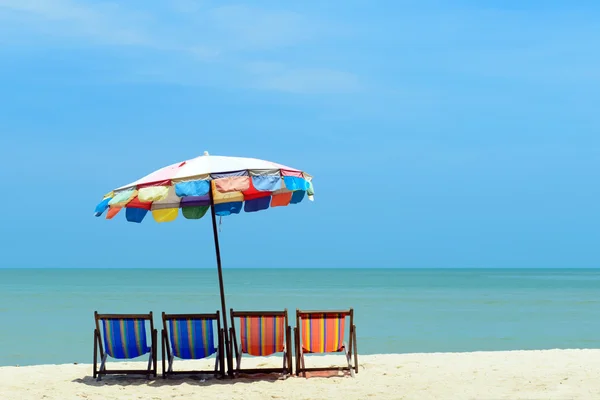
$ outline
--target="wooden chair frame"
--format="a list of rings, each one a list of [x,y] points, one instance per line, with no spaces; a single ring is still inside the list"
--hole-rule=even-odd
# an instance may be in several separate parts
[[[281,373],[283,377],[293,374],[292,365],[291,327],[289,325],[287,308],[282,311],[236,311],[230,309],[231,326],[230,328],[231,344],[234,348],[236,360],[236,364],[235,373],[245,373],[249,374],[260,373]],[[282,368],[263,368],[241,369],[242,350],[241,343],[238,345],[235,327],[235,318],[252,317],[252,316],[273,317],[284,317],[284,339],[283,362]],[[234,353],[232,350],[230,354]]]
[[[358,359],[357,352],[356,329],[353,317],[353,308],[346,310],[312,310],[308,311],[296,310],[296,327],[294,328],[296,363],[296,374],[298,377],[301,373],[306,378],[306,372],[313,371],[333,371],[338,370],[349,371],[353,378],[355,373],[358,373]],[[343,343],[343,350],[346,357],[347,366],[343,367],[329,367],[305,368],[304,352],[302,346],[301,321],[304,317],[313,314],[324,314],[343,315],[345,319],[348,315],[350,321],[348,346],[345,340]],[[354,365],[352,365],[352,356],[354,356]]]
[[[99,314],[96,310],[94,313],[95,320],[94,339],[93,372],[93,377],[100,381],[103,375],[116,374],[143,374],[149,379],[150,375],[157,376],[157,331],[154,327],[153,323],[152,312],[148,314]],[[147,370],[110,370],[106,369],[106,363],[108,354],[104,351],[100,330],[99,321],[108,319],[131,319],[148,320],[150,324],[151,347]],[[98,351],[101,359],[100,369],[97,365],[98,357]]]
[[[163,378],[173,375],[186,374],[213,374],[217,378],[223,378],[225,374],[224,345],[224,331],[221,327],[219,310],[215,313],[191,314],[170,314],[162,313],[163,328],[161,333],[162,351],[162,364]],[[175,357],[171,352],[171,340],[167,326],[167,321],[172,320],[180,320],[182,319],[205,320],[217,320],[217,335],[218,342],[216,350],[215,368],[212,370],[197,370],[173,371],[173,362]],[[166,364],[168,361],[168,367]]]

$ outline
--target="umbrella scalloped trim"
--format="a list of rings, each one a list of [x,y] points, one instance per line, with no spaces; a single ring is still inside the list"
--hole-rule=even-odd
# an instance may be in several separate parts
[[[234,167],[250,161],[267,165],[269,162],[253,159],[240,159],[232,157],[219,157],[219,161],[231,159],[232,168],[223,172],[213,171],[183,176],[182,169],[186,168],[194,173],[193,162],[207,156],[202,156],[195,159],[182,162],[162,168],[131,184],[114,190],[105,195],[93,214],[99,217],[108,209],[107,219],[112,219],[121,208],[132,209],[125,215],[128,222],[141,223],[149,209],[155,221],[160,223],[174,221],[180,212],[187,219],[200,219],[205,215],[206,207],[210,204],[209,195],[211,190],[215,205],[215,213],[219,216],[238,214],[243,208],[245,212],[253,212],[300,203],[306,198],[314,201],[313,177],[305,172],[287,167],[278,168],[236,169]]]

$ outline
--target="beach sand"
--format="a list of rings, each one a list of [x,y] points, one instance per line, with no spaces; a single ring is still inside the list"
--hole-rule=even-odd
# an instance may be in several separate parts
[[[165,380],[160,377],[160,359],[158,379],[150,380],[140,377],[107,376],[99,383],[91,377],[92,365],[52,365],[0,368],[0,400],[41,399],[229,399],[417,399],[421,400],[432,399],[490,399],[600,399],[600,350],[544,350],[532,351],[367,355],[359,357],[359,372],[354,379],[349,376],[331,377],[291,377],[283,381],[267,376],[250,379],[221,380],[180,377]],[[307,366],[339,365],[344,356],[307,357]],[[243,366],[280,366],[280,358],[245,358]],[[210,368],[212,361],[176,361],[174,367]],[[119,363],[119,368],[143,367],[144,363]]]

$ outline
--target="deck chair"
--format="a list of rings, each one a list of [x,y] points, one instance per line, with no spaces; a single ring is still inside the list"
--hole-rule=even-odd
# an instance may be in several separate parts
[[[230,308],[231,326],[230,331],[236,358],[236,373],[281,373],[284,378],[292,374],[291,327],[289,326],[287,309],[280,311],[235,311]],[[283,352],[283,368],[264,368],[244,369],[240,367],[243,353],[254,356],[266,356]],[[235,318],[239,319],[240,335],[239,345],[235,328]]]
[[[162,362],[163,378],[176,374],[212,374],[216,377],[224,377],[224,362],[223,331],[220,325],[220,316],[218,311],[213,314],[170,314],[162,313],[163,327],[161,335],[163,358]],[[215,353],[215,366],[213,370],[199,370],[173,371],[173,364],[175,357],[186,360],[207,358]],[[217,347],[215,347],[215,338],[217,342]],[[168,361],[168,366],[164,365]]]
[[[114,374],[144,374],[149,379],[150,375],[157,376],[157,330],[153,327],[152,312],[145,314],[99,314],[95,312],[94,348],[93,367],[93,377],[100,381],[103,375]],[[106,364],[108,355],[115,359],[132,359],[149,353],[148,367],[144,370],[106,370]],[[149,321],[151,342],[148,347],[146,327]],[[97,367],[98,353],[101,359],[100,368]],[[102,336],[100,326],[102,324]]]
[[[341,370],[350,371],[353,378],[358,371],[358,364],[356,334],[356,329],[353,319],[353,309],[338,311],[306,311],[296,310],[296,325],[294,329],[296,358],[296,375],[302,374],[306,377],[306,371],[324,371]],[[304,353],[332,353],[334,352],[344,352],[348,366],[340,367],[310,368],[305,368]],[[349,347],[344,340],[346,317],[349,317]],[[354,365],[352,365],[352,354],[354,354]]]

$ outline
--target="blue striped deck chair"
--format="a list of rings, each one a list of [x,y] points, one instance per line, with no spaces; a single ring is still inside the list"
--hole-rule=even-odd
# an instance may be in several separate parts
[[[306,371],[349,371],[352,377],[358,372],[358,362],[356,336],[356,328],[354,321],[353,308],[347,310],[333,311],[329,310],[321,311],[296,311],[296,327],[294,327],[296,360],[296,375],[302,374],[306,377]],[[311,353],[337,353],[344,352],[347,366],[339,367],[326,367],[306,368],[304,355]],[[349,343],[344,342],[346,320],[349,316]],[[352,365],[352,355],[354,355],[354,365]]]
[[[94,350],[93,377],[99,381],[103,375],[114,374],[144,374],[148,379],[152,375],[157,377],[157,330],[153,327],[152,311],[148,314],[99,314],[95,311]],[[146,370],[127,370],[123,369],[107,370],[106,363],[108,356],[117,360],[132,359],[145,355],[149,354],[148,366]],[[150,344],[148,344],[147,322],[149,323],[150,331]],[[97,368],[98,352],[101,360],[100,369]]]
[[[218,311],[213,314],[170,314],[162,313],[163,327],[161,334],[162,349],[163,357],[162,362],[163,378],[176,374],[212,374],[216,377],[223,377],[225,373],[224,366],[224,360],[223,331],[220,324],[220,316]],[[195,360],[207,358],[215,354],[215,365],[214,370],[173,370],[173,362],[176,357],[183,360]]]
[[[235,372],[247,374],[262,373],[280,373],[283,379],[292,374],[292,362],[291,329],[288,322],[288,314],[287,309],[280,311],[236,311],[230,309],[231,326],[230,330],[237,363]],[[241,368],[242,355],[247,354],[253,356],[269,356],[278,353],[283,353],[283,366],[279,368]],[[236,333],[236,318],[239,324],[239,345]]]

